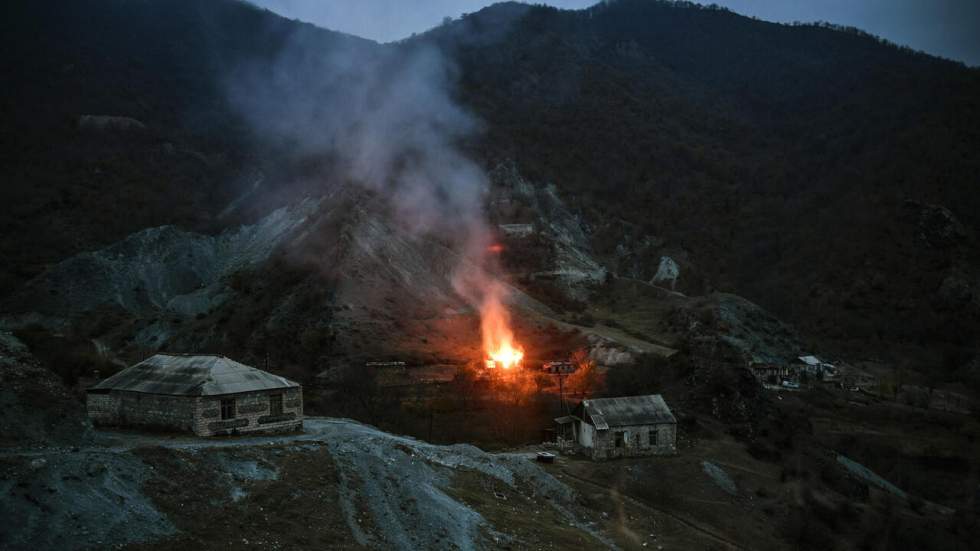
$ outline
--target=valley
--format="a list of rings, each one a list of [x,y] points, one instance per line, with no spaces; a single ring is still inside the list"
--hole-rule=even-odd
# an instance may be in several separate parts
[[[385,45],[304,23],[238,0],[59,1],[4,7],[11,30],[0,38],[7,91],[0,95],[5,181],[0,193],[0,458],[0,547],[7,549],[813,549],[818,550],[971,549],[980,535],[980,208],[975,188],[980,160],[979,70],[891,44],[857,29],[821,24],[780,25],[685,1],[617,0],[573,10],[510,2],[497,3]],[[203,437],[166,427],[93,426],[89,392],[95,384],[158,355],[224,357],[301,388],[301,432]],[[668,453],[628,456],[641,435],[611,427],[614,459],[592,461],[578,426],[610,427],[584,413],[586,400],[660,395],[672,417]],[[236,413],[283,418],[283,402],[204,407],[205,394],[190,394],[210,423],[237,423]],[[643,428],[645,447],[656,447],[656,429]]]

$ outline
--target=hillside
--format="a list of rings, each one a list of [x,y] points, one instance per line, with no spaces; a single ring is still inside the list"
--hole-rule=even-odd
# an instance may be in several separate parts
[[[238,0],[54,0],[7,3],[0,9],[1,145],[7,162],[0,199],[0,508],[0,547],[13,549],[334,548],[894,549],[970,549],[980,531],[980,248],[980,196],[980,71],[888,44],[857,30],[817,25],[777,25],[682,2],[615,0],[575,12],[506,1],[396,43],[381,44],[287,19]],[[157,351],[219,353],[303,383],[306,427],[296,435],[211,439],[92,428],[80,400],[85,386]],[[677,454],[598,463],[562,453],[551,466],[533,460],[556,416],[586,397],[662,394],[677,418]],[[482,367],[490,349],[481,339],[484,303],[459,282],[475,267],[491,275],[526,363],[509,378]],[[841,367],[841,381],[761,384],[748,365],[785,366],[811,352]],[[580,370],[563,380],[538,369],[544,362],[575,357]]]
[[[342,45],[374,47],[370,41],[298,24],[238,2],[197,2],[189,0],[91,1],[59,0],[48,2],[13,2],[0,7],[5,27],[0,40],[4,53],[0,68],[7,87],[0,97],[0,110],[6,122],[0,130],[0,145],[5,153],[5,184],[0,191],[0,201],[9,206],[0,212],[0,297],[8,294],[49,265],[71,255],[103,246],[143,228],[174,224],[186,230],[214,233],[243,221],[253,221],[277,207],[277,190],[263,187],[268,156],[255,152],[250,128],[228,104],[227,80],[230,69],[252,60],[275,56],[284,44],[298,36],[327,50]],[[234,201],[250,190],[261,192],[262,202]],[[101,122],[113,116],[137,121],[132,125]]]
[[[832,343],[841,353],[909,358],[932,367],[970,354],[978,329],[976,230],[980,205],[972,187],[979,162],[980,71],[892,46],[852,29],[770,24],[723,11],[661,2],[622,0],[579,12],[530,7],[513,16],[516,6],[497,5],[427,35],[451,51],[461,66],[462,98],[490,123],[484,143],[490,157],[514,158],[529,179],[552,183],[589,224],[595,248],[615,273],[647,279],[654,276],[661,253],[689,260],[690,267],[681,278],[694,293],[710,288],[734,291],[765,306],[819,340]],[[505,13],[514,22],[505,34],[496,23]]]
[[[831,344],[839,354],[904,358],[919,367],[957,369],[972,355],[980,320],[976,234],[980,205],[972,187],[977,168],[979,71],[889,45],[853,30],[769,24],[724,11],[663,2],[620,0],[578,12],[500,3],[395,47],[436,43],[458,67],[458,99],[482,118],[485,132],[467,148],[488,167],[512,161],[529,181],[552,185],[586,225],[591,246],[603,266],[617,275],[650,280],[664,254],[682,263],[681,290],[698,293],[716,289],[741,294],[796,325],[817,344]],[[8,6],[5,20],[26,22],[4,35],[7,80],[18,85],[2,97],[8,118],[2,143],[12,161],[2,200],[16,208],[4,210],[0,293],[8,294],[55,261],[108,244],[142,228],[170,224],[210,234],[241,221],[252,222],[307,190],[330,164],[309,155],[284,154],[283,144],[257,134],[228,101],[227,83],[238,67],[271,62],[298,42],[311,50],[378,51],[390,48],[286,20],[234,2],[167,1],[145,2],[19,4]],[[142,128],[90,127],[78,122],[83,115],[132,117]],[[15,236],[32,234],[30,246]]]

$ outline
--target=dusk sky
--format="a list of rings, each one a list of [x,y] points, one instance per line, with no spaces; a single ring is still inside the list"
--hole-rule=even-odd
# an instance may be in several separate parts
[[[976,66],[980,65],[980,0],[713,0],[736,12],[778,22],[806,21],[824,21],[857,27],[897,43]],[[446,16],[456,17],[494,3],[489,0],[318,0],[250,0],[255,4],[266,7],[285,16],[311,22],[320,26],[384,42],[400,39],[435,26]],[[542,3],[564,8],[581,8],[595,4],[597,0],[549,0]]]

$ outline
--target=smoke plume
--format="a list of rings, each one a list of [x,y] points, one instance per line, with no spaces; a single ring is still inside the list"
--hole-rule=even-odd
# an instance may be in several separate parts
[[[329,157],[339,174],[331,174],[377,192],[386,199],[401,226],[413,236],[436,236],[451,243],[461,256],[451,283],[458,294],[481,311],[485,348],[489,339],[511,338],[502,301],[507,289],[487,271],[486,254],[491,234],[482,208],[489,181],[481,167],[462,152],[460,144],[480,132],[480,122],[452,98],[457,71],[441,51],[421,41],[386,46],[353,39],[328,39],[328,34],[308,29],[289,38],[279,52],[268,61],[237,69],[229,82],[229,98],[261,138],[272,141],[298,155]]]

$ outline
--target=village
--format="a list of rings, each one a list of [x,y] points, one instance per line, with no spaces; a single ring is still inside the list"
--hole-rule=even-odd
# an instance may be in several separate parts
[[[303,389],[300,384],[218,355],[204,355],[160,353],[119,372],[87,389],[87,409],[89,417],[95,426],[142,430],[187,433],[202,437],[229,436],[263,433],[287,433],[301,431],[303,424]],[[564,382],[581,368],[590,371],[596,368],[588,358],[579,358],[580,363],[569,361],[550,361],[542,365],[538,374],[556,378],[561,409],[569,414],[554,419],[555,427],[541,431],[551,436],[548,442],[564,453],[579,453],[598,459],[674,453],[677,422],[661,395],[583,399],[570,408],[565,399]],[[432,399],[434,389],[454,382],[455,377],[435,367],[410,369],[402,361],[366,362],[364,369],[376,369],[379,388],[404,391],[402,399],[417,402],[423,398]],[[506,366],[488,358],[474,384],[484,385],[489,392],[497,392],[497,386],[529,375],[518,359]]]
[[[92,0],[79,2],[10,2],[5,14],[4,171],[0,219],[0,551],[332,550],[974,551],[980,538],[980,134],[980,1],[817,2],[669,0],[420,1],[362,0]]]
[[[359,371],[371,375],[374,391],[398,403],[400,408],[427,410],[430,420],[428,437],[432,438],[432,418],[448,393],[466,402],[469,410],[487,409],[493,399],[503,399],[513,406],[543,395],[555,414],[551,426],[531,427],[541,433],[541,442],[549,451],[542,451],[542,458],[553,457],[551,451],[599,460],[677,453],[678,422],[662,395],[614,396],[596,395],[608,370],[581,350],[568,359],[544,361],[534,368],[515,358],[507,364],[493,358],[463,366],[451,364],[416,366],[398,360],[366,361]],[[202,437],[231,436],[260,433],[291,433],[303,430],[303,385],[216,354],[159,353],[87,388],[87,416],[97,426],[129,429],[187,433]],[[745,368],[766,392],[791,393],[818,386],[875,398],[897,398],[897,390],[887,387],[867,370],[828,363],[813,355],[804,355],[782,364],[749,362]],[[327,400],[350,390],[338,369],[322,371],[305,391]],[[969,412],[967,398],[951,393],[936,392],[934,399],[943,410]],[[915,387],[902,389],[910,403],[922,400],[921,389]]]

